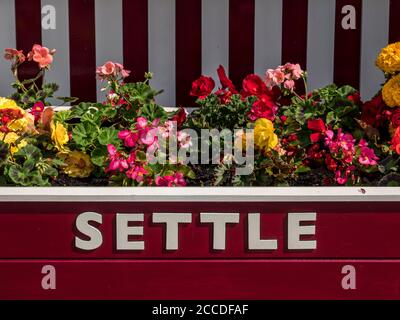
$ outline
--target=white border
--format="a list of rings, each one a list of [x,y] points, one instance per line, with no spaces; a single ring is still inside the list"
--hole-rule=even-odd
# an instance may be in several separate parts
[[[280,188],[252,187],[236,188],[200,187],[172,188],[142,187],[134,188],[106,187],[62,187],[34,188],[0,187],[0,202],[229,202],[233,203],[238,202],[400,202],[400,188],[373,187],[369,188],[354,187],[350,188],[344,187],[294,187]]]

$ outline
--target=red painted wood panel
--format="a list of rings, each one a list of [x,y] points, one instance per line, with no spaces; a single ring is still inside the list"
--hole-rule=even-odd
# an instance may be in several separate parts
[[[193,81],[200,77],[201,73],[202,59],[202,21],[201,17],[202,11],[202,7],[201,0],[176,0],[176,100],[177,106],[190,107],[194,105],[196,99],[190,96],[191,86]]]
[[[400,203],[231,203],[52,203],[48,204],[38,203],[0,203],[0,258],[69,258],[96,259],[100,258],[125,259],[233,259],[237,258],[246,259],[262,258],[266,259],[325,258],[400,258]],[[317,249],[312,251],[298,252],[287,250],[287,212],[317,212],[316,233]],[[115,247],[116,236],[115,213],[145,213],[144,232],[145,250],[138,252],[116,252]],[[97,212],[103,215],[103,223],[99,228],[102,232],[104,241],[100,248],[92,252],[80,252],[73,247],[75,233],[74,226],[77,215],[84,212]],[[212,251],[212,226],[199,223],[199,212],[241,212],[240,224],[227,226],[227,234],[226,251]],[[165,231],[163,225],[150,222],[152,212],[193,213],[193,224],[179,226],[179,251],[166,252],[164,243]],[[278,250],[271,252],[256,252],[248,250],[247,233],[247,213],[258,213],[262,213],[261,228],[261,238],[266,239],[278,239]]]
[[[241,88],[243,79],[249,74],[254,73],[254,36],[255,28],[255,0],[230,0],[229,3],[229,76],[238,88]]]
[[[0,299],[122,299],[181,300],[238,300],[297,299],[400,299],[400,261],[394,261],[236,261],[186,261],[182,262],[172,261],[94,261],[38,261],[14,261],[0,262]],[[56,290],[43,290],[41,285],[43,276],[42,269],[46,265],[54,266],[56,274]],[[343,268],[349,265],[355,268],[355,280],[356,290],[343,290],[342,281],[345,276],[342,272]]]
[[[358,89],[360,85],[361,48],[361,37],[362,15],[362,0],[336,0],[336,11],[335,34],[334,78],[334,82],[338,85],[350,85]],[[342,12],[342,8],[348,5],[354,6],[356,13],[356,29],[343,29],[342,24],[342,20],[345,16]]]
[[[144,74],[149,71],[148,68],[148,0],[123,0],[123,47],[124,65],[126,69],[133,71],[127,81],[140,81],[144,80]]]
[[[390,0],[390,22],[389,37],[389,41],[392,43],[400,41],[400,0]]]
[[[42,44],[41,23],[41,0],[15,0],[16,28],[16,43],[18,50],[23,50],[25,54],[31,51],[34,44]],[[21,81],[35,77],[38,74],[39,70],[38,64],[34,62],[28,62],[19,69],[19,77]],[[40,84],[41,80],[37,83]]]
[[[307,42],[308,20],[308,0],[283,0],[283,11],[282,40],[282,64],[289,62],[292,63],[299,63],[305,71],[307,67]]]
[[[95,27],[95,0],[69,0],[70,54],[70,69],[71,77],[70,81],[71,89],[71,95],[74,97],[79,97],[81,101],[90,101],[94,102],[97,100],[96,91],[96,79],[95,75],[96,65],[96,50]]]

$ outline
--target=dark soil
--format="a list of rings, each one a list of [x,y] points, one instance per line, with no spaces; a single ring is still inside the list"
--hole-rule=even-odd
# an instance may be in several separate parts
[[[95,187],[106,186],[110,185],[108,179],[82,179],[72,178],[66,175],[60,175],[57,179],[57,180],[52,181],[52,186],[61,187],[67,186],[78,187],[88,187],[92,186]]]

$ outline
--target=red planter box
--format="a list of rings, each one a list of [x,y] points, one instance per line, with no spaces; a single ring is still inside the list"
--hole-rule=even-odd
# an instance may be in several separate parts
[[[393,188],[382,189],[332,188],[294,188],[276,189],[252,188],[134,189],[92,188],[10,189],[4,188],[0,194],[0,299],[396,299],[400,298],[400,224],[400,190]]]

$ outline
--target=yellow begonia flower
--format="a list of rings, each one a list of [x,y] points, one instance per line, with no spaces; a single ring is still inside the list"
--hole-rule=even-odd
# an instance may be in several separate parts
[[[384,86],[382,92],[383,99],[386,104],[390,107],[400,107],[400,74],[399,74],[390,79]]]
[[[383,71],[387,73],[395,73],[400,71],[400,42],[396,42],[398,43],[391,44],[384,48],[382,50],[378,56],[377,60],[376,61],[376,65]]]
[[[259,119],[255,122],[254,135],[254,142],[256,146],[266,152],[274,148],[278,145],[279,141],[277,136],[274,132],[275,130],[273,124],[270,120],[262,118],[263,119]]]
[[[69,142],[69,138],[67,130],[62,124],[58,122],[55,125],[52,121],[50,126],[51,132],[51,137],[54,143],[56,148],[60,151],[64,151],[67,149],[63,146]]]
[[[0,98],[0,110],[3,109],[9,109],[19,111],[23,117],[15,121],[10,122],[10,124],[8,124],[8,128],[12,131],[17,132],[24,132],[22,133],[28,132],[33,133],[35,132],[34,117],[34,116],[29,113],[28,113],[17,105],[15,101],[10,99]]]
[[[77,151],[71,151],[73,152],[59,153],[57,156],[65,162],[66,166],[62,168],[62,171],[69,176],[73,178],[88,178],[93,171],[94,167],[91,161],[91,159],[87,154]]]
[[[27,142],[24,140],[19,141],[17,146],[16,143],[19,138],[20,140],[20,136],[13,132],[8,132],[10,133],[0,133],[0,141],[2,141],[7,144],[10,145],[10,150],[11,154],[13,154],[19,151],[19,150],[27,145]]]

